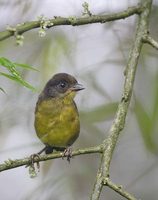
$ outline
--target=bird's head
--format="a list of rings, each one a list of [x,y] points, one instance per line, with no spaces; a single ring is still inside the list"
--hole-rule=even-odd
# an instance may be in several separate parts
[[[57,73],[59,74],[55,74],[47,83],[43,91],[44,95],[49,98],[60,97],[58,98],[68,96],[71,98],[74,98],[77,92],[84,89],[84,87],[80,84],[77,81],[73,76],[66,73]]]

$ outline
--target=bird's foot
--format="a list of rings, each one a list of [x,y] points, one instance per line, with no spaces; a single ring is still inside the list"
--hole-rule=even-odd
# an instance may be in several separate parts
[[[40,154],[46,150],[47,148],[47,146],[45,146],[42,150],[37,153],[30,155],[30,161],[28,165],[25,166],[28,167],[29,167],[29,173],[31,178],[38,176],[37,175],[35,167],[35,163],[36,163],[38,172],[40,171],[40,165],[38,159],[40,158]]]
[[[34,154],[33,153],[30,157],[30,164],[35,170],[34,164],[36,163],[38,171],[40,170],[40,165],[39,161],[35,161],[36,157],[38,160],[40,158],[40,154],[38,153]]]
[[[40,158],[40,154],[36,153],[37,154],[33,154],[29,157],[30,159],[30,161],[28,165],[25,166],[28,167],[29,167],[29,173],[31,178],[33,178],[37,176],[36,168],[35,167],[35,162],[37,166],[37,170],[39,173],[40,169],[40,165],[38,159]]]
[[[48,147],[46,145],[44,148],[37,153],[33,154],[30,155],[30,163],[25,167],[32,166],[34,169],[34,163],[36,162],[37,164],[38,171],[40,169],[40,165],[39,162],[40,161],[35,161],[36,157],[38,160],[40,158],[40,154],[41,154],[45,151],[46,151]]]
[[[62,155],[62,159],[64,159],[64,157],[66,157],[68,162],[70,163],[70,159],[72,158],[72,148],[71,147],[67,147],[64,151]]]

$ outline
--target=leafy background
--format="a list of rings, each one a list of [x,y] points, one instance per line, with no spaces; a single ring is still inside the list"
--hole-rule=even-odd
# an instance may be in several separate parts
[[[14,159],[24,157],[40,150],[43,146],[36,136],[33,125],[34,117],[34,108],[40,91],[49,78],[54,74],[58,72],[66,72],[72,74],[87,88],[76,97],[76,101],[80,112],[81,124],[81,133],[79,138],[75,143],[73,148],[80,148],[99,144],[106,136],[108,130],[112,122],[122,90],[124,77],[123,74],[127,62],[129,50],[132,44],[134,36],[136,24],[136,16],[130,18],[104,24],[95,24],[76,27],[66,26],[54,27],[46,31],[46,36],[41,38],[38,33],[37,29],[24,34],[24,45],[21,47],[16,45],[16,41],[14,37],[8,39],[4,41],[0,42],[0,88],[6,92],[0,91],[0,160],[1,162],[9,158]],[[111,174],[114,181],[122,184],[128,191],[145,200],[151,199],[157,200],[158,170],[157,164],[158,140],[157,128],[158,116],[158,73],[157,58],[158,52],[148,45],[144,45],[139,63],[132,100],[128,114],[125,128],[122,132],[115,151],[111,167]],[[30,179],[27,168],[22,167],[4,172],[0,174],[0,193],[3,200],[16,199],[43,199],[70,199],[87,199],[91,192],[94,181],[99,160],[98,155],[85,155],[73,158],[70,164],[60,159],[53,161],[48,161],[41,164],[41,170],[36,179]],[[49,18],[56,16],[80,16],[83,10],[82,6],[83,0],[67,0],[24,1],[16,0],[11,1],[3,0],[0,3],[0,15],[1,19],[0,28],[1,31],[5,30],[7,25],[14,26],[19,23],[26,21],[35,20],[42,14]],[[119,1],[88,0],[92,14],[99,14],[116,12],[125,9],[129,6],[136,5],[137,1],[133,1],[123,0]],[[154,1],[150,24],[150,31],[152,36],[158,40],[158,26],[155,25],[158,14],[157,9],[158,1]],[[109,189],[105,189],[100,199],[121,199],[123,198]],[[15,76],[16,82],[9,80],[10,76]],[[22,86],[18,84],[20,79],[16,79],[20,75]],[[19,63],[26,64],[20,66],[15,63]],[[31,66],[34,69],[27,69]],[[8,79],[5,74],[9,74]]]

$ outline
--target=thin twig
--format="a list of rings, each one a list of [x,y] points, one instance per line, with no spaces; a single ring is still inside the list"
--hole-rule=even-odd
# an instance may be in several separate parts
[[[158,42],[155,40],[149,35],[148,35],[144,37],[144,42],[149,44],[157,50],[158,50]]]
[[[105,182],[106,187],[107,186],[118,193],[122,196],[129,200],[137,200],[134,196],[130,194],[126,191],[125,192],[125,188],[124,190],[123,187],[121,185],[119,186],[115,184],[109,179],[108,178]]]

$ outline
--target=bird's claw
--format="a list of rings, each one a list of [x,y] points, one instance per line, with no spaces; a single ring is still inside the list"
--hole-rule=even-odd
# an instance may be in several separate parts
[[[62,154],[62,158],[63,160],[65,156],[66,157],[68,162],[70,163],[70,159],[72,158],[72,149],[73,148],[69,147],[67,148],[66,148]]]
[[[36,163],[38,171],[40,170],[40,165],[39,161],[35,161],[36,157],[38,160],[40,157],[40,156],[37,152],[36,154],[32,154],[30,157],[30,163],[27,165],[25,166],[27,167],[31,166],[30,167],[35,170],[35,168],[34,164]]]

